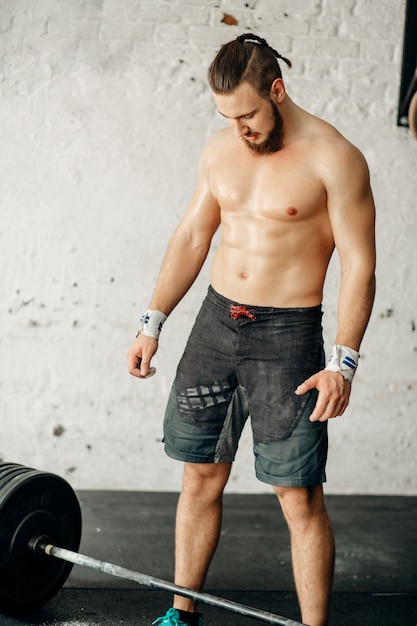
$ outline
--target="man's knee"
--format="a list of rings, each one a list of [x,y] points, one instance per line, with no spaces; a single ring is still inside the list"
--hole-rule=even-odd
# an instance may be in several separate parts
[[[231,463],[184,463],[183,487],[182,491],[196,497],[211,497],[215,498],[221,496],[226,485],[231,469]]]
[[[278,497],[284,515],[290,527],[299,523],[304,524],[313,518],[327,516],[324,500],[323,490],[321,485],[310,487],[297,487],[293,488],[281,487],[274,487],[275,492]]]

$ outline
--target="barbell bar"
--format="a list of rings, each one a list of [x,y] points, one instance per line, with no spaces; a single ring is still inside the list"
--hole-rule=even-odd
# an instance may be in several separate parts
[[[127,569],[117,565],[92,558],[78,552],[81,536],[81,509],[76,495],[69,483],[59,476],[48,472],[43,472],[12,463],[2,463],[0,469],[0,611],[6,615],[19,616],[38,610],[53,598],[68,578],[74,564],[153,588],[176,594],[268,623],[284,626],[303,626],[300,622],[203,592],[192,590],[158,578]]]

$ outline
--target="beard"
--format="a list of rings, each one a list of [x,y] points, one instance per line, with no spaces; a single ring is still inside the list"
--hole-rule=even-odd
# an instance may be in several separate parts
[[[284,133],[284,126],[282,117],[278,110],[277,105],[272,101],[270,101],[274,125],[268,137],[261,143],[255,143],[250,141],[244,137],[242,139],[244,143],[250,150],[259,155],[265,155],[277,152],[282,148]]]

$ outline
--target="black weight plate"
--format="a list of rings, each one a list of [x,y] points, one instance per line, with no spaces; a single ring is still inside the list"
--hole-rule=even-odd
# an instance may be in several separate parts
[[[4,468],[5,469],[12,467],[22,467],[22,466],[16,463],[0,463],[0,474]]]
[[[29,547],[29,543],[32,538],[46,534],[52,544],[74,551],[78,551],[81,535],[81,514],[78,500],[71,486],[62,478],[56,475],[22,467],[20,475],[14,475],[0,487],[0,612],[10,615],[19,616],[38,610],[57,593],[65,582],[73,565],[44,555],[36,555]]]
[[[11,473],[21,473],[29,471],[33,469],[16,463],[3,463],[1,464],[0,465],[0,480],[1,480],[5,477]]]
[[[19,467],[11,467],[0,471],[0,494],[4,486],[17,476],[20,476],[25,473],[32,471],[31,469],[17,466]]]
[[[0,480],[4,475],[5,477],[8,473],[13,472],[21,471],[25,469],[30,469],[25,467],[18,464],[15,464],[9,463],[7,464],[1,464],[0,467]]]

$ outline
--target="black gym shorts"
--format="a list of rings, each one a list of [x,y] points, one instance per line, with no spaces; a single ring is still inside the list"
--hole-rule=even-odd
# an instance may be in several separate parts
[[[171,390],[164,421],[164,441],[166,453],[171,457],[185,462],[202,463],[230,462],[234,460],[242,430],[250,414],[253,434],[256,476],[263,482],[276,486],[308,486],[320,484],[326,480],[325,469],[327,454],[327,422],[310,422],[309,418],[315,406],[318,392],[314,389],[301,396],[294,394],[298,385],[324,367],[321,306],[306,308],[284,308],[260,307],[236,303],[220,295],[210,286],[191,333]]]

